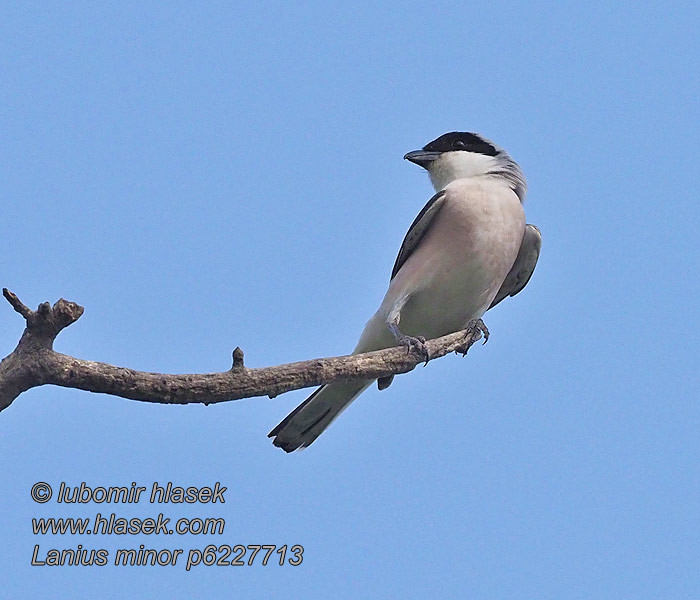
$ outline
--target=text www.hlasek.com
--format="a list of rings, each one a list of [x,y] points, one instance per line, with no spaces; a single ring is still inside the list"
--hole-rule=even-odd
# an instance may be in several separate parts
[[[171,566],[184,563],[187,571],[198,566],[246,566],[275,564],[296,566],[302,563],[304,549],[301,545],[237,544],[210,544],[200,548],[155,549],[141,544],[136,548],[117,548],[114,553],[111,564],[125,566]],[[161,512],[155,517],[129,518],[98,512],[93,518],[53,517],[37,517],[32,519],[32,530],[35,535],[202,535],[223,535],[226,521],[220,517],[180,518],[173,522]],[[129,487],[89,487],[84,482],[73,488],[62,482],[54,499],[57,504],[118,503],[137,504],[146,488],[136,486],[135,482]],[[110,551],[105,548],[86,548],[80,543],[76,547],[44,550],[37,544],[34,548],[31,562],[32,566],[104,566],[110,563]],[[198,503],[225,503],[224,492],[228,489],[217,482],[213,487],[181,487],[168,483],[162,486],[155,482],[152,487],[149,502],[161,504]],[[31,496],[37,503],[46,504],[53,496],[53,490],[49,484],[40,481],[32,487]]]
[[[224,518],[181,518],[175,523],[174,528],[169,528],[170,518],[166,518],[162,512],[155,518],[133,518],[129,519],[118,517],[113,513],[107,517],[98,512],[94,519],[93,527],[89,528],[90,518],[32,518],[33,534],[75,534],[79,535],[88,534],[116,535],[159,534],[171,535],[175,533],[182,535],[187,534],[206,534],[220,535],[224,533],[225,523]]]

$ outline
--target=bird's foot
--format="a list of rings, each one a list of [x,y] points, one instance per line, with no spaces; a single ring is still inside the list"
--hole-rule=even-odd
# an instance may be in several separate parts
[[[407,347],[407,353],[416,353],[425,359],[426,365],[430,358],[428,348],[425,346],[426,340],[423,336],[417,336],[417,337],[401,334],[396,339],[398,345]]]
[[[407,349],[407,354],[415,353],[425,359],[426,366],[430,358],[429,351],[425,345],[426,339],[422,336],[413,337],[413,336],[403,334],[398,327],[398,322],[393,321],[386,324],[389,330],[394,337],[398,346],[405,346]]]
[[[469,322],[466,329],[466,340],[463,346],[456,349],[455,352],[460,353],[465,356],[472,345],[483,337],[483,345],[489,340],[490,333],[483,320],[479,318]]]
[[[483,335],[483,341],[482,345],[486,343],[490,336],[490,332],[481,318],[480,318],[472,322],[470,322],[469,326],[475,329],[480,331]]]

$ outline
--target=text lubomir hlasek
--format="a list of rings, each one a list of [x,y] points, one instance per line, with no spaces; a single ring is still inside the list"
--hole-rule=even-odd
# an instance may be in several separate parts
[[[130,486],[112,487],[104,487],[100,486],[92,488],[83,482],[78,486],[71,487],[62,482],[56,497],[56,503],[138,503],[141,499],[141,495],[148,489],[144,486],[137,486],[136,482],[132,482]],[[153,482],[149,498],[149,503],[225,503],[224,494],[228,488],[216,482],[213,487],[181,487],[169,482],[161,486],[158,482]]]

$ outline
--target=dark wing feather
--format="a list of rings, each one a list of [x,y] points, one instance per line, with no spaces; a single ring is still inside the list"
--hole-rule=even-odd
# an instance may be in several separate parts
[[[418,245],[435,217],[442,207],[446,192],[443,189],[430,199],[420,212],[410,227],[404,239],[393,268],[391,278],[393,279],[402,266]]]
[[[538,228],[534,225],[526,225],[524,234],[520,249],[515,261],[511,269],[489,308],[492,308],[508,296],[513,296],[520,292],[526,285],[529,281],[534,271],[540,253],[541,245],[541,234]]]

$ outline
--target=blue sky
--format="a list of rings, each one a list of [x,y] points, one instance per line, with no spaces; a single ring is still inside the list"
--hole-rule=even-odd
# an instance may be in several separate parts
[[[450,356],[401,377],[386,391],[368,390],[309,450],[289,456],[272,447],[265,434],[309,392],[211,406],[163,407],[51,387],[30,390],[0,415],[0,521],[2,589],[11,598],[229,597],[248,598],[688,598],[700,595],[700,494],[698,320],[698,169],[700,150],[698,9],[696,3],[519,3],[491,4],[388,2],[336,6],[325,3],[78,3],[6,3],[1,10],[0,167],[0,283],[31,305],[63,296],[87,307],[84,316],[57,338],[58,351],[148,371],[201,372],[226,370],[233,347],[242,346],[248,367],[347,353],[382,298],[403,234],[432,191],[424,172],[401,157],[448,130],[477,130],[509,150],[528,177],[527,218],[543,230],[541,263],[526,291],[486,315],[491,341],[465,358]],[[133,548],[143,544],[155,548],[202,548],[209,544],[303,544],[301,566],[203,567],[31,567],[32,548]],[[36,481],[107,486],[168,482],[188,486],[227,485],[226,505],[35,505],[28,492]],[[91,517],[100,510],[126,517],[224,517],[226,533],[214,536],[34,536],[31,517]],[[21,335],[23,321],[7,306],[0,310],[0,355],[8,355]]]

